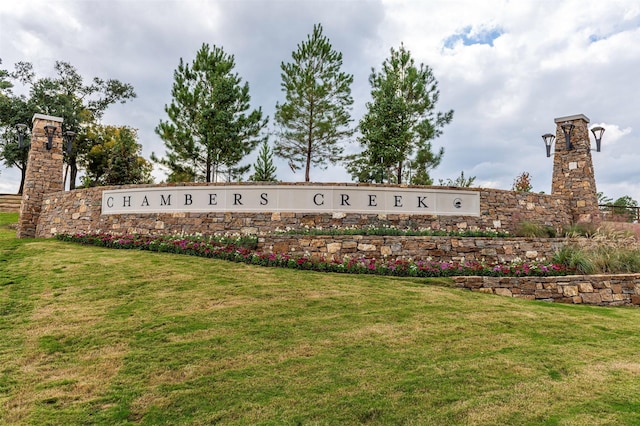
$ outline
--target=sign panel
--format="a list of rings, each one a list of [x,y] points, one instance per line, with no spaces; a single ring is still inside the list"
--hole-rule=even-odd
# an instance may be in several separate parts
[[[477,191],[442,189],[428,189],[395,187],[308,185],[239,185],[219,186],[206,186],[159,187],[104,190],[102,196],[102,214],[121,214],[195,212],[298,212],[321,213],[341,212],[348,213],[405,214],[472,216],[480,216],[480,197]]]

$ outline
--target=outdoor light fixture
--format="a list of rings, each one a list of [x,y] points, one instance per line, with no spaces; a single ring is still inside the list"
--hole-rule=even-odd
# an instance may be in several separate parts
[[[599,152],[601,151],[601,144],[602,136],[605,130],[603,127],[598,126],[592,128],[591,131],[593,134],[596,141],[596,151]]]
[[[551,147],[555,139],[555,135],[551,134],[552,133],[548,133],[543,135],[542,136],[543,140],[545,144],[547,157],[551,157]]]
[[[47,136],[46,149],[51,151],[53,137],[55,136],[59,129],[56,125],[48,124],[44,126],[45,135]],[[63,133],[63,137],[65,144],[65,151],[70,154],[72,150],[72,143],[75,137],[75,133],[71,131],[66,131]]]
[[[567,150],[571,150],[572,148],[571,140],[570,140],[572,132],[575,127],[575,125],[567,121],[561,125],[561,127],[565,137],[566,147]]]
[[[20,123],[15,125],[16,131],[17,129],[18,139],[18,145],[19,149],[22,149],[24,145],[24,136],[26,136],[28,126],[25,124]]]
[[[71,155],[72,149],[72,143],[75,138],[75,132],[71,131],[65,131],[63,134],[63,138],[66,143],[66,152]]]
[[[54,125],[50,124],[48,124],[44,126],[45,135],[47,136],[46,149],[51,151],[52,147],[52,141],[58,129],[58,127]]]

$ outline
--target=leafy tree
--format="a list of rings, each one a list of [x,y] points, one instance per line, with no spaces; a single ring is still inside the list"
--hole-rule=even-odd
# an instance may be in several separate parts
[[[92,140],[92,147],[83,159],[83,165],[87,173],[84,182],[84,186],[137,184],[152,183],[153,180],[151,176],[152,164],[141,156],[142,146],[136,141],[137,133],[134,129],[124,126],[98,126],[88,128],[84,136]]]
[[[13,98],[13,102],[16,107],[21,104],[21,110],[26,111],[25,118],[21,117],[22,122],[31,123],[31,117],[36,113],[42,113],[62,117],[64,121],[64,128],[75,132],[77,136],[71,153],[65,153],[65,162],[69,168],[70,174],[70,189],[75,189],[78,170],[78,160],[92,148],[82,142],[90,139],[80,137],[88,126],[99,122],[107,108],[112,104],[117,102],[124,103],[128,100],[136,97],[133,87],[118,80],[111,79],[105,80],[94,76],[90,84],[85,84],[82,77],[71,64],[61,61],[56,61],[54,68],[56,72],[56,77],[36,79],[32,64],[28,62],[18,62],[15,66],[15,71],[10,74],[12,78],[29,87],[29,97]],[[0,121],[1,126],[14,125],[1,116]]]
[[[251,181],[260,181],[265,182],[277,180],[276,172],[276,168],[273,163],[273,154],[269,146],[267,138],[265,138],[262,143],[256,162],[254,165],[254,174],[250,178]]]
[[[602,192],[597,192],[597,197],[599,206],[600,205],[607,205],[612,203],[613,201],[613,199],[607,196]]]
[[[463,187],[471,187],[476,180],[476,176],[471,176],[473,177],[466,178],[462,170],[461,173],[456,179],[447,179],[446,181],[441,179],[439,181],[440,186]]]
[[[411,174],[411,183],[420,184],[432,184],[429,171],[440,163],[445,150],[441,148],[437,153],[433,152],[431,141],[442,134],[442,128],[453,119],[453,110],[446,112],[435,112],[436,104],[439,98],[437,83],[430,67],[423,64],[416,66],[410,52],[401,44],[399,51],[391,48],[389,57],[383,62],[381,71],[372,70],[369,80],[371,87],[372,102],[367,103],[367,111],[359,124],[361,135],[359,142],[364,148],[363,153],[349,157],[347,168],[357,180],[368,179],[379,182],[385,177],[388,182],[402,183],[406,163],[416,172]],[[384,174],[385,170],[392,171],[394,174]]]
[[[172,89],[172,103],[164,107],[169,119],[161,122],[156,128],[156,132],[163,140],[167,149],[166,157],[161,159],[152,154],[152,160],[170,168],[169,180],[187,178],[209,182],[216,179],[216,175],[221,166],[226,167],[228,173],[236,175],[244,169],[248,170],[249,166],[240,168],[236,166],[243,158],[255,148],[259,141],[258,135],[265,126],[268,119],[263,119],[261,108],[248,112],[250,107],[249,85],[241,81],[237,74],[232,72],[235,66],[234,56],[225,53],[222,48],[203,44],[191,65],[185,64],[182,58],[174,74],[174,81]]]
[[[19,188],[17,193],[22,194],[24,186],[25,175],[28,158],[28,151],[27,147],[30,142],[30,129],[24,137],[24,147],[20,148],[18,142],[18,135],[15,126],[20,123],[31,124],[31,119],[33,115],[31,106],[25,96],[17,96],[13,95],[12,90],[13,84],[7,80],[9,73],[4,70],[0,70],[0,158],[5,166],[10,167],[17,167],[21,173],[21,179]]]
[[[625,220],[625,221],[632,222],[639,219],[638,216],[638,202],[634,199],[627,195],[625,195],[615,200],[612,205],[612,213],[617,216],[619,216]]]
[[[525,192],[531,192],[532,188],[530,176],[528,172],[524,172],[516,177],[512,186],[512,191]]]
[[[285,93],[286,101],[282,104],[276,104],[276,121],[280,127],[279,137],[274,149],[276,155],[288,160],[293,170],[298,165],[305,165],[305,182],[310,181],[310,169],[312,164],[324,169],[329,163],[333,164],[342,159],[343,147],[338,143],[353,134],[353,130],[348,127],[351,121],[350,110],[353,103],[350,86],[353,81],[353,76],[342,72],[342,54],[332,49],[329,39],[322,34],[322,25],[316,24],[305,42],[298,44],[296,51],[292,52],[292,62],[281,64],[282,89]]]

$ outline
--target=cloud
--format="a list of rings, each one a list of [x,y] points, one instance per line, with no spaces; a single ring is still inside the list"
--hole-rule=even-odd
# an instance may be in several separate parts
[[[598,188],[614,198],[629,194],[640,200],[638,165],[640,141],[635,130],[640,128],[640,100],[635,89],[640,61],[640,6],[636,0],[562,0],[557,2],[492,0],[437,0],[426,2],[411,0],[354,1],[298,0],[235,1],[173,0],[108,1],[58,0],[54,2],[35,0],[27,2],[5,2],[0,5],[0,53],[4,68],[11,68],[16,61],[33,61],[39,76],[52,75],[55,60],[69,61],[85,77],[115,78],[133,85],[138,95],[136,100],[109,108],[103,122],[137,127],[145,156],[165,151],[162,142],[153,130],[165,116],[164,105],[170,103],[173,72],[181,58],[190,62],[202,43],[216,44],[235,56],[237,72],[250,86],[253,106],[273,118],[275,103],[283,99],[280,83],[280,64],[290,60],[291,53],[319,22],[335,48],[343,53],[345,71],[353,74],[354,126],[370,101],[369,73],[388,57],[390,48],[404,44],[417,62],[431,66],[440,86],[439,111],[455,110],[453,121],[432,145],[446,148],[442,164],[432,172],[434,180],[476,175],[476,184],[509,189],[518,174],[529,171],[535,191],[550,192],[552,163],[546,157],[540,134],[555,131],[554,118],[582,113],[605,128],[602,153],[593,153]],[[343,167],[337,166],[324,171],[312,170],[312,179],[320,181],[351,180]],[[16,192],[19,175],[15,169],[0,169],[0,192]],[[277,161],[278,173],[282,180],[301,180],[283,161]],[[360,149],[354,139],[347,147],[351,153]]]

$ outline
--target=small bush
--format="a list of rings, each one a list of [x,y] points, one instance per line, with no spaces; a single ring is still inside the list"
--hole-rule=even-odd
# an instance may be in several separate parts
[[[517,236],[532,238],[552,238],[556,237],[556,233],[555,229],[549,226],[543,225],[538,224],[530,222],[521,222],[516,231]]]
[[[593,274],[596,269],[592,261],[584,250],[576,246],[563,246],[554,256],[552,260],[555,263],[563,265],[568,268],[575,270],[579,274],[586,275]]]

